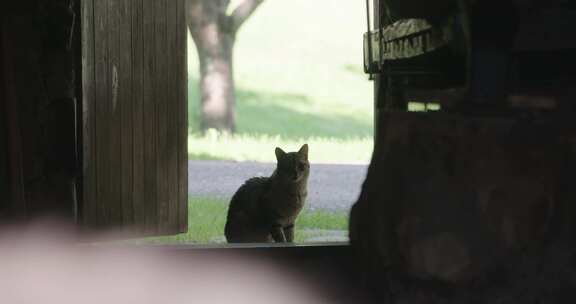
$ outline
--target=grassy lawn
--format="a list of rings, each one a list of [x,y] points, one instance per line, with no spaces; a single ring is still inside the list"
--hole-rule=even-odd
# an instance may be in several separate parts
[[[190,143],[189,147],[190,157],[197,159],[270,160],[275,145],[286,146],[298,146],[307,141],[314,150],[310,155],[318,162],[339,162],[348,163],[367,162],[372,148],[373,120],[372,84],[362,72],[362,33],[366,30],[363,4],[355,1],[326,0],[320,1],[292,0],[288,1],[265,1],[258,10],[241,29],[235,49],[234,67],[237,90],[237,136],[200,136],[198,128],[199,124],[198,61],[195,47],[190,37],[188,47]],[[330,12],[319,17],[318,12]]]
[[[223,235],[228,205],[228,201],[217,199],[193,197],[189,199],[189,226],[188,233],[173,236],[145,238],[137,241],[139,243],[169,243],[171,244],[178,243],[182,244],[187,243],[223,243],[225,240]],[[338,232],[341,234],[347,232],[348,222],[348,216],[346,212],[333,212],[321,210],[313,210],[305,209],[300,215],[296,224],[296,242],[301,243],[313,240],[314,237],[325,235],[330,232]]]
[[[367,163],[371,157],[373,129],[373,85],[362,72],[362,36],[365,29],[365,8],[361,2],[334,0],[313,1],[307,0],[285,1],[265,1],[257,11],[240,30],[234,54],[237,104],[236,109],[238,133],[233,135],[208,132],[202,135],[199,131],[199,72],[196,50],[190,35],[188,40],[189,108],[189,158],[198,159],[275,162],[274,147],[278,146],[289,151],[296,151],[304,142],[310,145],[310,160],[315,163]],[[228,201],[215,199],[192,197],[189,203],[189,233],[175,236],[147,238],[143,242],[164,243],[211,243],[224,241],[223,233]],[[348,211],[334,212],[308,209],[303,211],[296,224],[296,242],[316,241],[318,237],[347,235]],[[329,12],[319,18],[320,12]]]
[[[206,135],[190,134],[188,142],[189,159],[217,160],[251,161],[270,162],[276,162],[274,151],[274,147],[278,146],[287,151],[297,151],[303,143],[308,143],[310,150],[310,162],[315,163],[358,164],[364,164],[369,162],[371,155],[373,144],[372,138],[351,138],[347,139],[320,137],[314,137],[295,139],[286,139],[279,136],[259,135],[251,135],[243,134],[232,136],[210,130]]]

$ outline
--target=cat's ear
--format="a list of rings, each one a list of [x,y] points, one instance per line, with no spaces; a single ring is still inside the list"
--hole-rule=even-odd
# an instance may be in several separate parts
[[[278,163],[279,162],[286,156],[286,154],[281,148],[277,147],[276,146],[275,152]]]
[[[300,149],[298,152],[299,155],[305,159],[308,160],[308,145],[306,144],[304,144]]]

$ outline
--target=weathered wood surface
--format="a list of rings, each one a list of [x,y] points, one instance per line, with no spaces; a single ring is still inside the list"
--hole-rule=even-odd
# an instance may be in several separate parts
[[[184,0],[121,0],[99,1],[83,1],[83,89],[84,182],[81,213],[82,221],[88,227],[109,227],[120,226],[146,234],[169,234],[185,231],[187,227],[187,197],[181,193],[187,193],[186,166],[187,98],[186,93],[186,27],[184,15]]]
[[[0,60],[2,64],[0,80],[4,90],[0,97],[3,104],[0,115],[5,119],[3,123],[5,140],[4,156],[0,157],[0,161],[8,165],[8,181],[4,181],[4,187],[10,187],[9,195],[4,194],[0,196],[4,203],[10,198],[9,217],[21,219],[50,214],[57,214],[66,217],[73,217],[74,198],[73,193],[74,177],[76,168],[74,82],[74,53],[77,40],[70,33],[74,32],[72,0],[45,1],[21,0],[19,1],[3,1],[0,12],[1,50]]]
[[[408,19],[398,21],[381,29],[376,29],[365,35],[364,39],[371,39],[372,60],[378,64],[381,60],[396,60],[421,56],[447,45],[453,40],[453,30],[452,26],[434,27],[424,19]],[[368,40],[363,43],[367,44]]]
[[[187,111],[179,111],[177,127],[178,131],[178,171],[178,202],[188,201],[188,195],[187,184],[188,186],[187,165],[181,164],[187,164],[188,156],[188,148],[187,144],[188,140],[188,126]],[[179,220],[178,222],[180,231],[186,231],[188,228],[188,204],[179,204],[179,209],[178,213]],[[187,99],[188,93],[188,88],[187,83],[180,83],[176,87],[177,99]],[[187,49],[187,32],[180,32],[180,35],[175,44],[177,49]],[[176,54],[179,56],[176,60],[185,67],[187,66],[187,54],[183,52]],[[179,72],[175,74],[176,79],[187,79],[187,68],[182,68]],[[184,14],[177,13],[177,22],[178,26],[187,22]],[[186,7],[185,0],[178,0],[179,4],[177,10],[182,12]]]
[[[0,202],[0,218],[2,217],[2,213],[6,212],[8,208],[9,179],[8,162],[7,119],[8,117],[6,107],[6,96],[4,86],[4,73],[0,72],[0,199],[3,198]],[[4,56],[3,45],[3,27],[0,23],[0,71],[5,70],[3,60]]]
[[[13,30],[9,25],[8,21],[0,20],[0,30],[1,46],[2,50],[0,59],[2,68],[0,71],[3,85],[2,99],[5,112],[6,126],[6,141],[8,149],[7,154],[8,167],[9,191],[8,211],[17,215],[21,216],[26,214],[26,197],[22,144],[22,134],[20,114],[20,105],[17,98],[17,91],[13,58],[15,57],[13,46],[14,35]]]

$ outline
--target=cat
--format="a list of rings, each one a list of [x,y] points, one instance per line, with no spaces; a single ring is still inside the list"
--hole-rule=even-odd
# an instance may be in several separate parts
[[[304,144],[298,152],[291,152],[287,153],[277,147],[275,151],[277,162],[277,167],[270,177],[255,177],[248,180],[239,188],[230,201],[225,228],[225,235],[228,243],[263,242],[271,243],[276,242],[281,243],[294,241],[294,224],[296,219],[303,207],[307,196],[307,185],[310,169],[308,158],[308,145]]]

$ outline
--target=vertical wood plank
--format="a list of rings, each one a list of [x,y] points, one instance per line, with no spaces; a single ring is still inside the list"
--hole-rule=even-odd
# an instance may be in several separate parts
[[[144,137],[147,136],[145,132],[144,107],[143,99],[144,83],[144,47],[143,32],[144,28],[143,17],[143,0],[131,0],[132,20],[132,65],[133,85],[132,89],[133,107],[133,160],[133,184],[132,195],[134,206],[134,220],[136,225],[141,226],[146,222],[146,209],[142,208],[145,203],[145,150]]]
[[[7,130],[6,131],[7,111],[5,104],[4,79],[2,72],[0,72],[0,197],[5,198],[0,201],[0,219],[3,215],[3,212],[7,212],[8,204],[9,190],[8,186],[10,182],[8,178],[8,159]],[[0,21],[0,71],[5,71],[4,70],[3,57],[4,59],[3,50],[3,26]]]
[[[24,180],[24,171],[22,153],[22,132],[19,105],[16,91],[16,82],[14,78],[16,71],[13,63],[11,59],[15,56],[17,50],[12,42],[14,38],[13,24],[13,20],[7,21],[0,19],[0,35],[2,47],[2,53],[0,59],[2,67],[1,71],[3,82],[4,96],[0,96],[5,101],[6,120],[8,147],[8,161],[11,199],[9,205],[9,213],[16,216],[26,216],[27,209],[26,198],[26,190]]]
[[[179,197],[178,202],[179,208],[178,213],[179,221],[179,228],[180,232],[186,232],[188,229],[188,149],[187,141],[188,131],[188,113],[187,109],[188,97],[187,86],[188,88],[187,61],[187,39],[186,4],[186,0],[176,0],[178,4],[177,24],[178,28],[177,47],[177,56],[178,62],[174,68],[175,74],[178,77],[176,82],[177,86],[177,98],[180,102],[178,122],[178,178],[178,195]]]
[[[178,119],[177,115],[183,101],[178,98],[176,80],[177,82],[177,75],[174,69],[178,69],[178,60],[177,52],[179,51],[176,45],[179,31],[177,22],[178,6],[178,1],[173,1],[167,0],[167,4],[165,17],[167,21],[166,32],[167,41],[166,46],[166,53],[171,55],[167,59],[167,91],[166,99],[168,107],[167,110],[167,151],[168,155],[167,164],[167,178],[168,220],[167,225],[169,233],[175,233],[179,232],[178,219]]]
[[[121,192],[123,180],[121,167],[122,151],[123,146],[121,145],[122,133],[122,115],[121,110],[123,101],[120,94],[121,88],[120,78],[124,71],[119,71],[120,65],[120,24],[119,3],[125,0],[107,0],[108,8],[108,21],[109,27],[108,36],[109,50],[108,73],[108,95],[107,108],[109,115],[109,123],[106,127],[106,131],[108,139],[107,148],[107,158],[108,176],[107,181],[110,193],[107,198],[108,204],[108,215],[107,224],[114,226],[122,224],[122,194]]]
[[[102,225],[109,226],[112,216],[114,202],[112,197],[111,164],[111,146],[112,142],[110,137],[111,133],[112,115],[112,107],[111,64],[111,38],[110,1],[104,1],[103,6],[103,12],[105,25],[103,33],[105,55],[102,61],[103,69],[104,86],[100,88],[103,92],[103,98],[97,102],[100,104],[102,116],[100,123],[99,134],[102,138],[101,154],[102,160],[100,168],[102,173],[99,176],[102,187],[102,199],[97,203],[105,206],[102,217]]]
[[[129,0],[120,0],[117,8],[118,12],[119,22],[118,48],[119,52],[119,77],[118,98],[121,116],[121,138],[120,142],[121,152],[121,185],[122,221],[124,228],[130,228],[134,223],[133,200],[132,194],[133,184],[133,164],[132,160],[133,154],[133,141],[132,139],[134,127],[132,117],[132,111],[134,111],[132,92],[133,83],[132,62],[132,11]]]
[[[82,127],[82,137],[83,141],[82,162],[83,166],[82,197],[81,205],[79,207],[79,214],[83,225],[91,225],[90,220],[94,219],[96,215],[96,207],[95,192],[97,165],[95,159],[95,116],[95,87],[95,53],[94,0],[82,0],[81,5],[82,48]]]
[[[94,106],[95,148],[95,155],[93,159],[98,169],[96,171],[94,204],[96,208],[96,214],[93,220],[95,226],[103,226],[107,217],[108,201],[109,193],[106,181],[108,177],[107,170],[107,137],[106,126],[109,122],[109,116],[106,110],[106,105],[108,102],[108,46],[107,1],[98,1],[94,0],[95,32],[94,46],[95,50],[95,95]]]
[[[143,73],[144,77],[143,99],[144,103],[144,131],[146,135],[144,144],[145,166],[144,177],[145,191],[144,200],[139,208],[144,208],[145,216],[144,223],[145,233],[155,234],[157,230],[157,210],[156,206],[157,196],[157,187],[156,183],[157,167],[156,141],[157,137],[156,126],[156,97],[155,93],[157,89],[156,80],[155,57],[155,38],[154,7],[155,0],[144,0],[143,4],[143,18],[144,22],[143,35],[144,45],[143,52],[145,64]]]
[[[166,0],[155,0],[155,15],[154,13],[156,42],[154,48],[156,55],[165,54],[162,56],[156,56],[155,61],[157,82],[155,101],[157,112],[156,111],[157,125],[157,136],[158,140],[157,151],[157,171],[156,180],[158,189],[157,196],[157,202],[159,226],[159,233],[167,233],[168,214],[167,189],[167,171],[168,167],[167,156],[167,144],[166,139],[167,135],[167,126],[168,122],[166,112],[167,104],[173,102],[167,99],[167,83],[166,78],[168,73],[166,73],[167,65],[167,59],[170,55],[165,48],[167,39],[166,36]]]
[[[83,53],[85,62],[92,61],[92,69],[83,69],[83,75],[90,74],[94,77],[84,76],[84,107],[87,111],[83,125],[86,138],[84,142],[85,172],[85,221],[99,226],[126,225],[136,224],[142,228],[142,234],[174,233],[187,230],[187,89],[185,0],[117,0],[99,1],[89,0],[93,7],[83,7],[84,21],[93,20],[93,36],[85,35]],[[90,24],[83,27],[84,34],[90,32]]]

